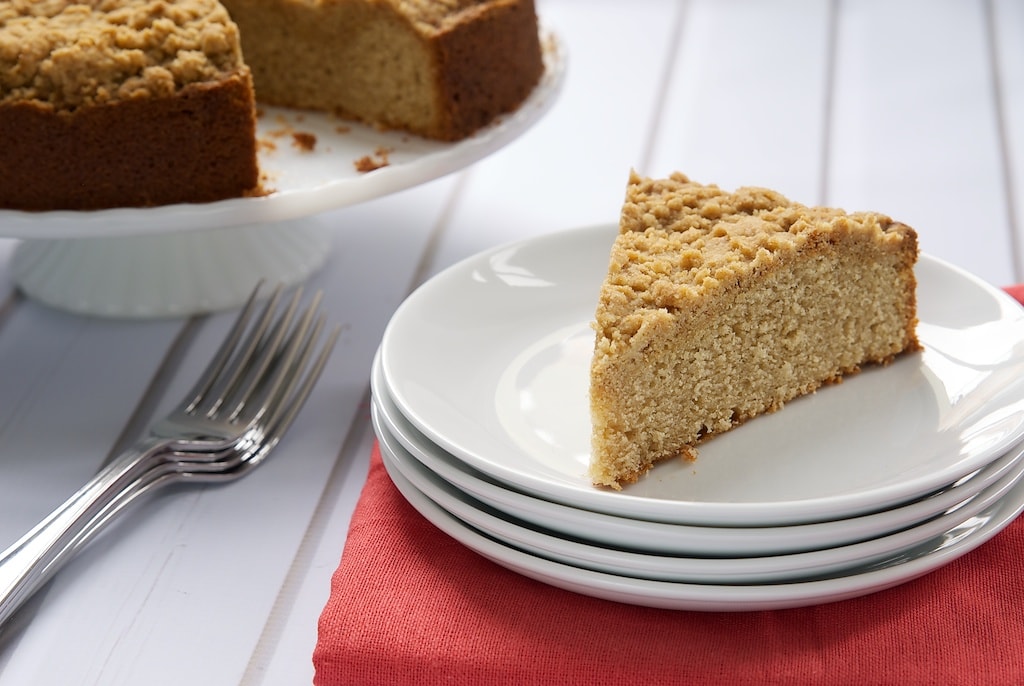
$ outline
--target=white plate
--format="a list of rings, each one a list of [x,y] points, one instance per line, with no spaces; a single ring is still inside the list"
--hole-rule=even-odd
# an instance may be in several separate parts
[[[869,564],[882,564],[935,537],[955,529],[993,505],[1021,479],[1024,463],[1018,462],[1012,471],[987,489],[954,508],[924,523],[893,534],[848,545],[792,554],[724,558],[677,555],[655,555],[596,545],[583,540],[563,537],[547,528],[537,527],[511,517],[476,500],[439,477],[410,455],[380,426],[376,415],[374,421],[380,440],[381,452],[390,474],[397,470],[416,488],[445,510],[482,532],[516,548],[539,557],[590,570],[634,578],[689,583],[738,584],[760,584],[805,581],[835,576]]]
[[[508,569],[547,584],[581,594],[623,603],[666,609],[698,611],[754,611],[793,608],[850,599],[896,586],[933,571],[983,544],[1012,522],[1024,507],[1024,481],[1020,482],[1003,498],[982,514],[888,562],[851,571],[848,575],[819,580],[778,584],[728,585],[681,583],[632,578],[584,569],[531,555],[481,533],[442,508],[413,486],[401,473],[395,470],[391,477],[402,494],[423,516],[448,535],[479,554]]]
[[[0,236],[31,239],[130,236],[167,231],[213,229],[281,222],[347,206],[402,190],[456,171],[502,148],[531,127],[553,105],[564,77],[566,54],[556,35],[546,30],[542,38],[546,70],[539,85],[521,107],[463,141],[452,143],[431,141],[400,132],[379,131],[371,127],[347,122],[328,114],[262,106],[256,133],[262,144],[258,160],[272,193],[264,197],[231,199],[204,204],[183,204],[149,208],[120,208],[96,211],[23,212],[0,209]],[[358,173],[353,162],[365,156],[376,156],[378,150],[387,150],[389,165],[368,173]],[[294,132],[313,133],[318,140],[314,150],[308,153],[292,145]]]
[[[379,423],[378,436],[391,452],[406,452],[432,472],[473,498],[509,516],[562,535],[601,545],[661,555],[740,557],[787,554],[842,546],[889,534],[919,524],[964,501],[990,486],[1023,462],[1024,444],[1019,444],[1003,456],[947,488],[906,505],[853,518],[780,527],[710,527],[647,521],[585,510],[533,497],[508,488],[467,466],[428,441],[398,413],[381,382],[378,356],[375,361],[372,376],[374,421]]]
[[[620,493],[593,487],[586,477],[590,436],[588,377],[593,340],[589,326],[617,227],[610,225],[557,233],[484,252],[449,268],[420,287],[398,308],[384,334],[380,358],[388,390],[402,414],[434,443],[484,473],[526,492],[576,507],[655,521],[745,526],[794,524],[849,517],[890,507],[937,490],[992,461],[1024,436],[1024,310],[1009,296],[944,262],[923,255],[917,267],[920,326],[918,332],[926,351],[901,357],[888,367],[868,369],[838,385],[788,403],[784,411],[761,417],[702,445],[697,462],[666,461]]]

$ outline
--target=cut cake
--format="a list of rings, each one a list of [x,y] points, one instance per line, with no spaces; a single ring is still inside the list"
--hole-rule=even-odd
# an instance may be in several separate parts
[[[463,139],[521,105],[541,79],[543,60],[533,0],[223,0],[35,0],[0,0],[0,208],[28,210],[89,209],[211,201],[260,193],[254,101],[295,108],[322,110],[377,126],[446,141]]]
[[[882,214],[802,206],[768,189],[747,187],[729,193],[712,185],[699,185],[678,172],[665,179],[643,178],[632,172],[595,318],[596,341],[591,368],[590,402],[593,428],[590,476],[594,484],[616,488],[636,481],[658,462],[675,456],[694,460],[698,443],[756,416],[780,409],[784,403],[873,363],[885,364],[901,353],[921,348],[916,335],[916,283],[913,270],[919,252],[915,230]]]

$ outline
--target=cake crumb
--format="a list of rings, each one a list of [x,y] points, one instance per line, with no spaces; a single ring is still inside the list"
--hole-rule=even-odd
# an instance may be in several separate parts
[[[293,132],[293,146],[305,152],[310,152],[315,149],[317,142],[317,137],[313,134],[306,132]]]
[[[367,173],[390,165],[389,157],[391,150],[384,147],[378,147],[372,155],[367,155],[355,160],[354,165],[357,171],[361,173]]]

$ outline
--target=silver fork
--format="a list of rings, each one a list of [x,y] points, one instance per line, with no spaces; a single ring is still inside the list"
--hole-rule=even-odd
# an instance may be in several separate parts
[[[237,479],[261,463],[291,424],[321,374],[339,333],[335,327],[314,358],[314,347],[322,332],[325,317],[318,314],[320,293],[293,326],[301,292],[297,292],[275,321],[281,291],[278,287],[247,334],[259,288],[257,287],[215,356],[183,402],[152,427],[148,436],[100,470],[90,481],[0,556],[0,626],[87,541],[141,494],[178,480],[219,481]]]
[[[168,459],[149,469],[128,487],[122,490],[77,533],[61,550],[57,551],[47,572],[47,578],[97,535],[126,508],[141,497],[151,492],[180,481],[196,483],[221,483],[238,479],[259,465],[288,429],[314,386],[326,363],[338,333],[335,329],[292,396],[294,400],[287,403],[287,410],[276,414],[257,440],[244,451],[238,450],[236,446],[198,459],[187,453],[168,453]]]

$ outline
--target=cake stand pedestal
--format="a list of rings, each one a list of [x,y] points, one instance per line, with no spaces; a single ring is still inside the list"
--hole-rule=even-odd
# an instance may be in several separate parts
[[[183,316],[232,308],[244,302],[259,281],[287,286],[301,283],[323,266],[330,251],[329,230],[306,218],[287,222],[196,231],[105,237],[24,240],[14,250],[10,267],[14,281],[28,297],[55,308],[87,315],[135,318]]]

